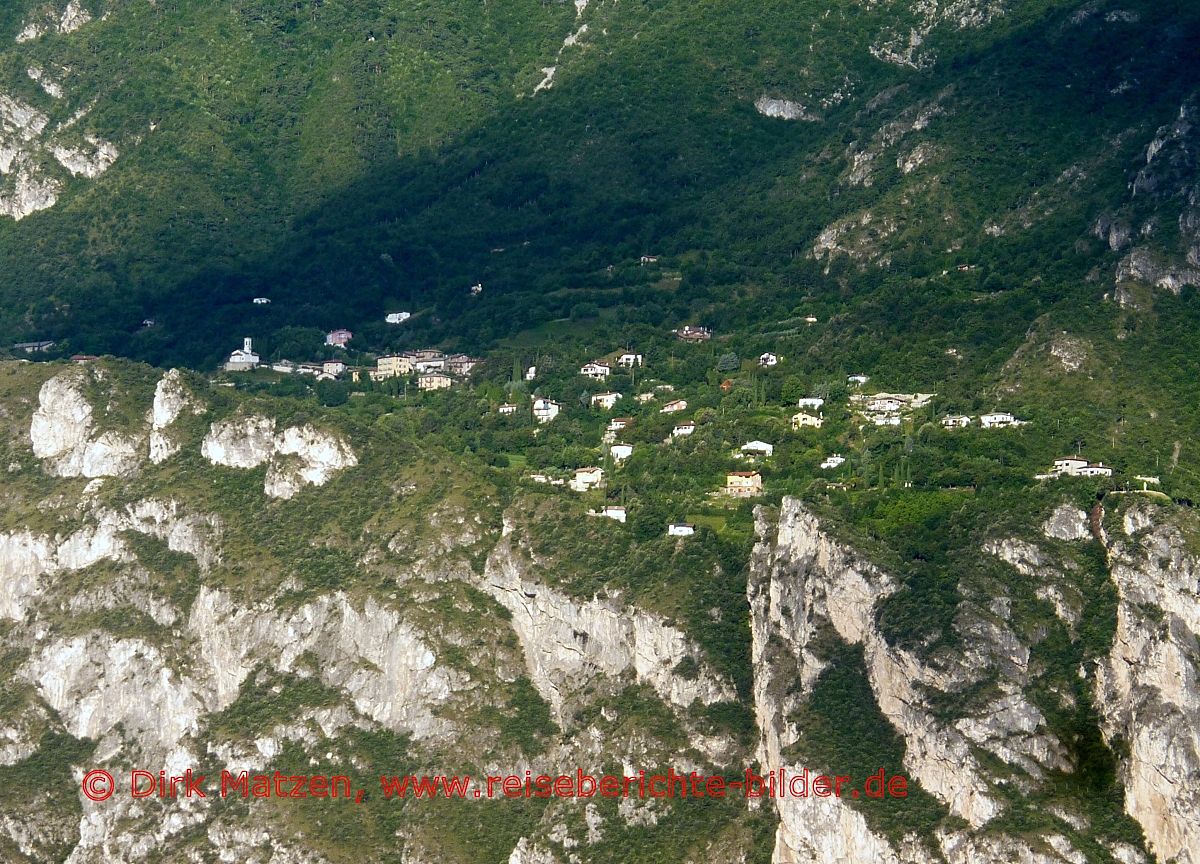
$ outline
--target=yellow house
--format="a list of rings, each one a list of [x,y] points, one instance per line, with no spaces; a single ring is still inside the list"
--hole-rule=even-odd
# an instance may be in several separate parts
[[[727,476],[725,492],[732,497],[747,498],[754,497],[762,494],[763,489],[761,475],[757,472],[729,472]]]
[[[423,391],[447,389],[452,386],[453,380],[449,376],[439,373],[432,373],[419,376],[418,381],[418,388]]]
[[[378,358],[376,368],[377,379],[381,379],[401,376],[410,374],[414,368],[411,358],[400,355],[389,355]]]
[[[791,417],[792,430],[798,430],[805,427],[820,428],[823,424],[823,419],[804,412],[799,412]]]

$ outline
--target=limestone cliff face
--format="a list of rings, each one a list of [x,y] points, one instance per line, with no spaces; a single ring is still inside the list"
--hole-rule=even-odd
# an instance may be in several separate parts
[[[879,604],[898,589],[895,578],[831,535],[800,502],[786,498],[776,519],[760,511],[748,593],[753,641],[754,701],[760,730],[759,759],[764,770],[829,770],[830,766],[805,766],[792,755],[800,732],[791,718],[809,696],[824,667],[821,640],[832,636],[863,649],[867,679],[881,714],[905,742],[905,770],[967,827],[955,827],[952,819],[926,837],[889,838],[876,831],[853,803],[834,798],[787,799],[774,802],[780,818],[773,861],[782,864],[871,860],[894,862],[1078,862],[1091,860],[1063,833],[1047,830],[1036,838],[995,829],[995,820],[1007,811],[1004,785],[1036,790],[1050,771],[1071,771],[1065,747],[1048,728],[1047,720],[1024,693],[1034,674],[1029,649],[1006,618],[1008,602],[997,598],[987,615],[964,600],[954,624],[962,644],[954,657],[923,657],[889,644],[876,625]],[[1031,544],[1010,540],[992,542],[987,551],[1033,575],[1051,569],[1048,557]],[[1179,794],[1175,811],[1156,802],[1147,804],[1168,825],[1175,851],[1192,839],[1188,796]],[[935,711],[931,699],[962,692],[974,682],[990,682],[997,695],[980,707]],[[1090,538],[1082,512],[1060,507],[1045,524],[1046,537]],[[1157,748],[1181,729],[1179,720],[1159,723],[1146,703],[1134,700],[1141,712],[1135,722],[1153,726]],[[1138,849],[1115,841],[1104,848],[1119,861],[1145,861]],[[1195,750],[1188,743],[1176,767],[1180,792],[1196,788],[1183,780]],[[1173,716],[1182,719],[1185,700],[1177,689],[1170,695]],[[1064,829],[1083,824],[1073,814],[1062,812]],[[1129,784],[1129,802],[1138,799],[1137,785]],[[1135,814],[1151,835],[1153,822]],[[1076,601],[1060,595],[1063,605],[1073,606]]]
[[[338,472],[357,464],[357,458],[347,443],[338,436],[318,430],[310,425],[288,428],[275,435],[275,419],[254,415],[214,423],[202,444],[202,455],[212,464],[240,468],[252,468],[269,463],[263,491],[272,498],[290,499],[305,485],[322,486]]]
[[[904,737],[908,749],[905,767],[956,814],[978,828],[1002,810],[988,787],[961,731],[939,725],[924,706],[914,684],[945,685],[934,671],[925,669],[909,654],[889,647],[874,626],[874,604],[897,589],[890,577],[828,536],[798,501],[787,499],[774,526],[760,516],[758,529],[761,539],[755,550],[749,594],[752,618],[755,706],[761,732],[759,759],[766,771],[784,767],[798,772],[807,767],[790,762],[784,752],[798,737],[787,717],[815,683],[824,665],[811,648],[820,627],[831,627],[845,642],[863,645],[872,687],[882,712]],[[837,799],[805,798],[777,802],[780,818],[774,861],[781,864],[827,860],[907,860],[884,839],[870,832],[862,815]],[[789,696],[788,678],[798,680],[799,692]]]
[[[732,685],[709,669],[702,659],[698,648],[685,634],[659,618],[641,610],[625,608],[610,599],[574,600],[536,578],[537,567],[504,537],[491,554],[480,586],[512,614],[512,625],[524,649],[531,679],[559,716],[575,694],[599,676],[614,678],[630,672],[637,681],[647,683],[666,701],[683,709],[695,702],[705,705],[735,699]],[[701,672],[692,679],[675,674],[675,667],[686,658],[699,662]]]
[[[134,560],[123,532],[132,531],[165,541],[169,549],[193,556],[204,572],[219,562],[220,521],[214,516],[184,512],[177,502],[148,499],[130,504],[121,511],[98,508],[91,510],[87,524],[68,534],[40,535],[27,530],[0,535],[0,618],[22,621],[30,604],[46,592],[53,577],[64,572],[80,571],[102,562],[122,563]]]
[[[32,418],[30,434],[34,456],[46,460],[49,470],[61,477],[101,477],[126,475],[134,471],[138,462],[138,439],[110,431],[96,435],[93,428],[93,407],[81,390],[81,376],[65,373],[48,380],[39,392],[39,407]]]
[[[1161,524],[1150,505],[1139,504],[1126,511],[1122,520],[1123,533],[1112,536],[1109,547],[1112,573],[1119,593],[1117,632],[1111,653],[1098,671],[1095,687],[1107,737],[1128,747],[1129,758],[1123,763],[1127,811],[1143,826],[1152,849],[1163,864],[1195,864],[1200,861],[1200,690],[1200,565],[1177,526]]]
[[[156,386],[152,407],[148,418],[150,427],[149,442],[149,459],[154,464],[160,464],[179,451],[181,444],[171,436],[169,429],[187,408],[194,413],[199,414],[205,410],[203,404],[193,396],[183,381],[183,377],[179,369],[170,369]]]
[[[1137,305],[1134,296],[1120,283],[1135,282],[1167,290],[1177,295],[1188,285],[1200,285],[1200,184],[1196,184],[1195,167],[1200,150],[1200,95],[1193,93],[1181,106],[1174,121],[1159,128],[1145,146],[1143,162],[1130,179],[1128,199],[1114,213],[1104,212],[1097,217],[1092,233],[1107,241],[1113,251],[1128,249],[1118,262],[1115,270],[1116,298],[1122,305]],[[1148,203],[1178,210],[1178,219],[1143,218],[1139,224],[1133,224],[1134,213]]]

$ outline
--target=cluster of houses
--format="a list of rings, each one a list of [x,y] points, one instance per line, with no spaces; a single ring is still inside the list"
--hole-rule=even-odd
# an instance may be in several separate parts
[[[465,378],[481,360],[461,353],[447,355],[436,349],[420,349],[378,357],[376,366],[367,373],[372,381],[379,381],[416,374],[418,388],[423,391],[449,389],[457,379]]]
[[[595,380],[604,380],[612,373],[614,365],[621,368],[632,368],[644,365],[643,355],[629,351],[623,351],[616,354],[614,359],[602,359],[589,362],[580,367],[579,374]]]
[[[913,394],[880,392],[872,395],[857,393],[850,395],[850,402],[864,418],[876,426],[900,426],[903,415],[926,406],[936,394],[917,393]],[[865,378],[867,376],[851,376]]]
[[[981,415],[979,419],[981,427],[985,429],[1018,427],[1026,424],[1028,421],[1021,420],[1007,412],[994,412]],[[967,415],[946,415],[941,421],[943,426],[950,429],[970,427],[974,421],[972,417]]]
[[[418,387],[422,390],[437,390],[449,388],[457,378],[464,378],[481,360],[464,354],[447,354],[435,349],[424,349],[379,357],[374,368],[365,371],[372,381],[378,381],[416,373]],[[334,380],[349,370],[353,381],[359,381],[363,370],[356,368],[351,369],[343,359],[335,359],[298,363],[284,359],[271,364],[272,371],[288,374],[311,374],[319,380]],[[253,349],[251,338],[245,337],[242,348],[232,351],[224,365],[226,371],[249,371],[261,366],[262,360]],[[334,330],[327,334],[325,342],[327,346],[344,347],[354,336],[349,330]]]

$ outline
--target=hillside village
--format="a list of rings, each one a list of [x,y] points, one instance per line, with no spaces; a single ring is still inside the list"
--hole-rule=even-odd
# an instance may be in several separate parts
[[[403,402],[444,391],[461,391],[487,410],[477,420],[508,444],[494,458],[497,464],[520,470],[527,483],[572,492],[594,502],[588,514],[626,524],[637,507],[632,489],[654,475],[656,462],[676,463],[673,451],[687,452],[686,465],[708,483],[663,517],[660,530],[677,538],[694,533],[693,511],[715,511],[795,490],[797,478],[806,475],[828,494],[866,488],[970,490],[957,476],[922,476],[911,442],[915,436],[963,436],[1020,433],[1032,421],[1012,411],[994,409],[973,414],[956,413],[932,391],[899,392],[873,389],[871,373],[855,370],[837,379],[825,378],[786,402],[767,398],[766,389],[781,377],[793,385],[795,375],[787,356],[778,350],[763,351],[746,360],[712,346],[715,332],[707,326],[685,325],[668,331],[681,351],[711,354],[713,371],[686,379],[661,380],[646,351],[629,346],[571,359],[551,356],[482,358],[427,347],[375,354],[351,349],[354,335],[344,328],[328,331],[324,343],[334,357],[313,361],[261,360],[248,337],[222,367],[235,375],[310,376],[313,381],[342,385],[353,398],[381,389]],[[1041,482],[1070,478],[1112,478],[1115,470],[1101,461],[1062,456],[1047,470],[1031,469],[1028,478]],[[550,440],[561,441],[559,459],[531,459]],[[872,449],[885,445],[898,451],[885,468],[872,457]],[[678,366],[677,356],[668,353],[668,365]],[[805,325],[816,324],[816,316],[804,316]],[[407,320],[392,312],[388,322]]]

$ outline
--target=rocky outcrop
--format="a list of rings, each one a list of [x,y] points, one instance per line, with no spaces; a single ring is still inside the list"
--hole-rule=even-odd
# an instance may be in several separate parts
[[[699,649],[685,634],[654,615],[607,600],[577,601],[537,580],[535,566],[513,547],[510,537],[504,537],[488,559],[480,587],[512,614],[512,625],[524,650],[531,680],[560,719],[573,696],[601,675],[612,678],[627,674],[649,685],[667,702],[684,709],[697,702],[705,705],[735,699],[732,685],[712,671],[702,657]],[[699,670],[695,676],[680,676],[674,670],[685,658],[694,662]]]
[[[357,457],[347,443],[339,436],[318,430],[310,425],[289,428],[275,435],[275,420],[258,415],[252,415],[216,422],[202,443],[202,456],[213,464],[239,468],[254,468],[267,463],[268,467],[263,490],[270,497],[290,499],[305,485],[322,486],[340,471],[357,464]]]
[[[1077,587],[1068,576],[1075,566],[1068,561],[1058,559],[1046,551],[1028,542],[1014,538],[991,540],[984,544],[983,551],[998,558],[1012,566],[1024,576],[1036,579],[1040,582],[1035,590],[1037,596],[1053,605],[1057,617],[1073,629],[1078,622],[1082,613],[1084,599]],[[1049,519],[1042,529],[1048,534]]]
[[[913,24],[906,29],[900,28],[888,30],[869,48],[871,55],[882,61],[916,69],[930,68],[936,61],[936,53],[925,43],[937,29],[963,30],[982,27],[1005,13],[1005,4],[999,0],[916,0],[916,2],[904,2],[906,17],[911,17]]]
[[[212,464],[245,469],[255,468],[267,462],[274,453],[275,419],[257,415],[229,419],[213,423],[201,446],[201,455]]]
[[[276,609],[272,604],[237,604],[229,594],[204,588],[193,605],[187,626],[207,669],[210,710],[218,710],[235,700],[240,686],[257,664],[265,663],[283,673],[293,673],[311,657],[317,669],[305,668],[303,674],[316,674],[328,685],[346,691],[359,713],[395,731],[408,733],[419,739],[446,734],[452,722],[435,714],[436,707],[445,702],[463,675],[436,663],[436,656],[417,630],[396,612],[369,599],[359,608],[344,594],[324,595],[290,613]]]
[[[81,134],[73,128],[93,107],[89,104],[61,122],[51,124],[49,116],[15,97],[0,93],[0,176],[0,213],[18,220],[55,205],[63,191],[68,177],[96,178],[109,169],[120,155],[116,145],[90,133]],[[71,0],[64,7],[48,4],[35,8],[16,37],[16,42],[27,42],[54,33],[71,33],[93,19],[80,0]],[[63,78],[54,78],[41,67],[30,65],[25,73],[53,99],[63,99],[67,94]]]
[[[818,121],[820,117],[811,113],[801,103],[781,98],[774,98],[762,95],[754,102],[754,106],[758,113],[766,117],[791,120]]]
[[[90,523],[68,534],[39,535],[26,531],[0,535],[0,618],[23,621],[30,606],[46,593],[45,579],[60,573],[81,570],[102,562],[124,563],[133,561],[134,557],[122,535],[124,531],[133,531],[163,540],[171,550],[193,556],[203,572],[219,563],[220,523],[215,516],[184,513],[180,505],[172,501],[143,500],[129,505],[122,511],[99,509],[92,512]]]
[[[1117,266],[1115,278],[1117,282],[1136,282],[1164,289],[1178,295],[1186,285],[1200,285],[1200,267],[1189,266],[1169,260],[1164,256],[1146,247],[1139,247],[1134,249],[1121,259]]]
[[[1060,504],[1043,524],[1042,529],[1044,534],[1049,538],[1070,541],[1091,539],[1091,533],[1087,514],[1082,510],[1067,504]]]
[[[49,472],[62,477],[92,477],[123,476],[133,473],[138,465],[139,440],[111,430],[95,436],[93,426],[93,408],[81,390],[82,378],[66,373],[48,380],[39,392],[39,406],[33,416],[30,429],[30,438],[34,455],[43,460]]]
[[[904,737],[908,748],[905,766],[956,815],[978,827],[1000,813],[1001,805],[990,791],[964,737],[954,729],[942,728],[925,709],[915,685],[947,684],[921,665],[913,655],[889,646],[874,626],[874,605],[897,589],[893,579],[823,533],[815,518],[793,499],[786,499],[774,532],[765,524],[759,524],[760,536],[774,533],[774,544],[760,544],[755,553],[756,580],[750,590],[756,663],[766,660],[767,642],[778,639],[794,661],[802,691],[812,686],[824,665],[809,648],[822,622],[830,626],[846,643],[863,645],[871,684],[882,712]],[[764,736],[763,757],[779,766],[779,750],[788,744],[772,700],[762,698],[758,705]],[[768,687],[772,676],[766,674],[761,684]],[[772,747],[770,729],[779,736]],[[767,696],[756,681],[760,695]]]
[[[56,160],[74,176],[81,176],[91,179],[98,177],[114,164],[119,156],[117,148],[111,143],[87,134],[81,143],[74,146],[57,143],[51,145],[50,151]]]
[[[274,456],[268,469],[264,490],[269,497],[289,499],[299,492],[304,485],[323,486],[338,472],[357,464],[357,459],[348,445],[341,438],[306,425],[286,429],[273,439]]]
[[[508,859],[506,864],[559,864],[558,859],[550,852],[537,846],[527,838],[521,837]]]
[[[1197,864],[1200,860],[1200,732],[1196,719],[1200,712],[1200,566],[1179,529],[1156,516],[1151,505],[1138,502],[1123,516],[1124,535],[1114,535],[1109,548],[1111,572],[1119,594],[1116,635],[1110,655],[1097,672],[1096,699],[1108,740],[1124,742],[1129,754],[1123,766],[1127,811],[1142,825],[1154,853],[1163,864]]]
[[[886,150],[893,147],[912,133],[925,130],[935,118],[946,113],[946,103],[953,92],[953,88],[945,88],[933,99],[906,109],[895,119],[885,124],[864,145],[854,141],[847,149],[847,155],[850,165],[847,175],[848,183],[870,187],[874,181],[874,165]],[[909,173],[925,161],[932,154],[932,145],[923,142],[906,156],[898,157],[897,164],[905,174]]]
[[[49,160],[57,161],[70,175],[95,178],[108,169],[119,156],[116,145],[92,135],[77,136],[70,128],[89,111],[86,107],[63,123],[52,126],[46,114],[14,97],[0,93],[0,197],[0,212],[18,220],[54,205],[64,186],[63,175],[49,167]],[[52,95],[63,96],[63,88],[39,70],[31,69],[29,74]]]
[[[178,369],[170,369],[156,385],[154,400],[148,419],[150,425],[149,446],[149,459],[153,463],[158,465],[180,450],[180,443],[171,436],[168,431],[185,409],[189,409],[195,414],[203,413],[204,407],[191,393],[183,383],[182,375]]]
[[[792,773],[831,767],[802,765],[790,753],[800,734],[790,718],[804,704],[825,667],[821,640],[833,637],[862,648],[867,678],[881,714],[904,740],[906,771],[971,828],[964,830],[938,829],[934,836],[895,843],[873,831],[861,812],[840,798],[793,798],[774,801],[780,819],[773,860],[777,864],[838,860],[852,861],[925,862],[939,855],[949,862],[990,861],[1071,861],[1070,855],[1044,854],[1020,837],[989,837],[980,829],[1006,810],[990,775],[974,754],[985,751],[1036,783],[1048,769],[1068,769],[1061,744],[1048,731],[1044,717],[1022,692],[1019,686],[1029,662],[1029,651],[1003,625],[1003,608],[997,620],[964,607],[954,623],[964,643],[958,666],[935,665],[906,650],[888,644],[876,626],[878,604],[897,590],[896,580],[824,531],[816,518],[794,499],[784,499],[776,522],[760,510],[756,526],[760,539],[753,554],[748,592],[751,614],[755,706],[760,732],[758,757],[764,772],[784,768]],[[930,694],[958,692],[984,670],[999,677],[999,697],[948,722],[929,707]],[[994,667],[1001,661],[1011,671],[1002,675]]]
[[[1136,232],[1138,245],[1132,246],[1116,265],[1117,300],[1123,305],[1137,305],[1134,296],[1120,284],[1132,282],[1164,289],[1178,295],[1185,286],[1200,286],[1200,185],[1196,180],[1196,167],[1200,162],[1200,96],[1194,95],[1183,103],[1174,121],[1159,128],[1145,149],[1145,161],[1129,182],[1129,201],[1114,214],[1106,212],[1097,218],[1092,231],[1115,251],[1130,247]],[[1175,206],[1181,202],[1177,224],[1179,237],[1163,236],[1166,219],[1139,217],[1141,224],[1135,231],[1131,224],[1133,213],[1144,211],[1147,204],[1158,207]],[[1182,256],[1176,252],[1176,243],[1182,248]]]
[[[59,11],[54,5],[46,4],[36,10],[17,35],[16,42],[24,42],[34,40],[48,33],[64,34],[74,32],[92,20],[92,16],[79,0],[71,0]]]

